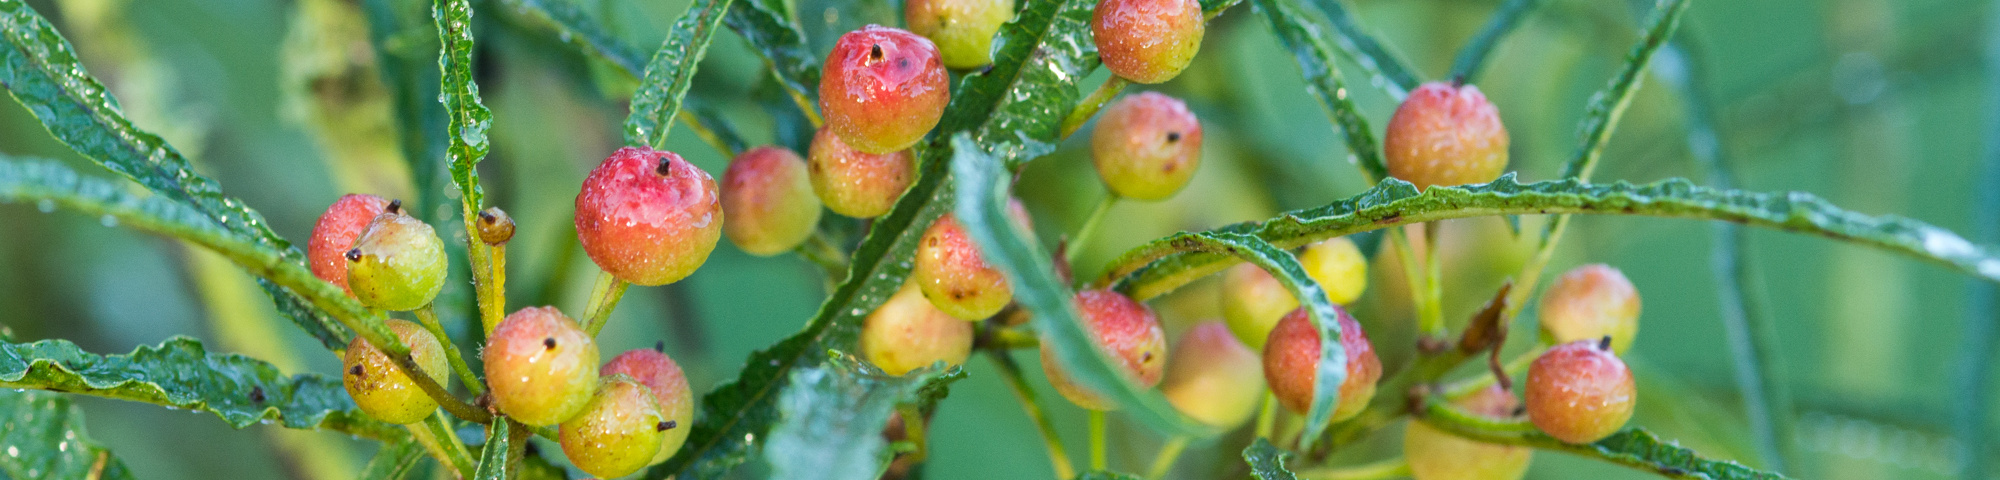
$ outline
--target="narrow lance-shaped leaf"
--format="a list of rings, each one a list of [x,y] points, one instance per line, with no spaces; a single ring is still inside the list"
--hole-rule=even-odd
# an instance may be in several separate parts
[[[1260,480],[1295,480],[1296,476],[1284,466],[1286,458],[1291,455],[1271,444],[1267,439],[1257,438],[1243,450],[1242,455],[1249,466],[1253,476]]]
[[[630,145],[641,145],[662,148],[674,120],[681,111],[683,100],[712,39],[733,0],[700,0],[690,6],[669,30],[665,40],[648,65],[639,89],[630,103],[631,112],[624,124],[625,141]]]
[[[1815,235],[1900,253],[1994,282],[2000,282],[2000,258],[1991,247],[1978,246],[1947,230],[1903,217],[1865,215],[1841,209],[1813,195],[1800,192],[1761,193],[1703,188],[1681,178],[1640,185],[1625,183],[1589,184],[1571,180],[1520,184],[1510,173],[1491,183],[1450,187],[1432,187],[1420,192],[1407,182],[1391,179],[1355,197],[1319,207],[1288,212],[1270,220],[1226,226],[1210,232],[1252,234],[1283,248],[1293,248],[1317,241],[1355,233],[1435,220],[1516,214],[1592,214],[1637,215],[1725,221],[1759,227]],[[1174,243],[1192,234],[1180,234],[1141,245],[1113,261],[1100,283],[1118,283],[1137,298],[1150,298],[1226,268],[1236,261],[1230,256],[1181,248]]]
[[[548,21],[560,30],[563,38],[585,48],[587,52],[594,54],[638,78],[645,74],[646,60],[643,53],[627,44],[610,31],[601,23],[594,20],[571,0],[504,0],[507,4],[519,11],[532,13]]]
[[[1482,28],[1456,55],[1448,78],[1460,83],[1473,83],[1481,71],[1492,50],[1504,36],[1513,31],[1519,25],[1520,20],[1539,5],[1539,0],[1508,0],[1499,7]]]
[[[469,0],[435,0],[433,14],[441,44],[439,63],[442,73],[442,97],[447,118],[448,146],[446,150],[452,180],[459,189],[467,218],[483,204],[483,193],[479,183],[477,165],[487,154],[490,148],[487,135],[492,119],[490,110],[482,103],[473,70],[474,45],[472,35],[472,10]]]
[[[0,34],[6,44],[0,47],[0,85],[40,120],[54,137],[97,164],[140,183],[153,192],[175,199],[213,220],[217,225],[277,254],[283,261],[303,264],[303,254],[266,225],[262,216],[239,200],[223,194],[218,183],[194,171],[188,159],[162,139],[131,124],[107,89],[87,72],[70,45],[49,22],[21,0],[0,0]],[[259,280],[283,314],[329,349],[340,349],[349,333],[322,312],[315,311],[299,296]]]
[[[938,388],[965,376],[957,367],[942,369],[927,367],[899,376],[891,376],[851,355],[835,353],[831,360],[816,367],[795,370],[779,400],[782,419],[773,429],[764,456],[772,468],[773,478],[804,480],[869,480],[879,477],[883,468],[893,456],[882,434],[897,404],[915,401],[919,392],[928,387]]]
[[[1652,17],[1643,39],[1628,52],[1625,65],[1605,89],[1597,93],[1585,113],[1580,132],[1582,141],[1575,156],[1565,165],[1562,175],[1564,179],[1587,179],[1601,158],[1604,147],[1631,101],[1653,56],[1673,35],[1683,14],[1691,4],[1690,0],[1661,0]]]
[[[1693,450],[1662,440],[1647,430],[1640,428],[1627,428],[1599,441],[1588,444],[1572,444],[1563,442],[1542,433],[1525,420],[1498,421],[1480,418],[1437,402],[1431,402],[1425,409],[1421,418],[1428,425],[1472,439],[1496,443],[1531,446],[1538,449],[1560,451],[1624,466],[1645,470],[1670,478],[1712,480],[1778,480],[1788,478],[1779,474],[1752,469],[1735,462],[1704,458]]]
[[[1056,276],[1047,254],[1014,226],[1004,211],[1007,203],[1006,180],[1010,178],[994,157],[985,154],[966,136],[954,137],[953,176],[960,195],[954,213],[987,261],[1005,274],[1014,290],[1015,301],[1028,311],[1045,347],[1055,353],[1054,357],[1075,382],[1123,407],[1124,411],[1161,430],[1180,435],[1209,436],[1217,431],[1178,412],[1161,394],[1139,386],[1092,339],[1074,305],[1073,292]]]
[[[1322,39],[1327,36],[1316,25],[1309,22],[1307,14],[1297,0],[1255,0],[1284,45],[1290,50],[1306,78],[1309,91],[1319,98],[1342,132],[1349,151],[1349,160],[1360,168],[1371,184],[1388,177],[1388,172],[1372,132],[1348,94],[1330,49]]]
[[[736,0],[725,20],[728,26],[747,41],[764,57],[772,72],[772,77],[778,81],[801,110],[809,116],[816,111],[817,89],[821,79],[820,57],[813,54],[800,27],[781,11],[783,4],[782,0]]]
[[[0,461],[0,476],[21,479],[59,478],[68,479],[130,479],[134,477],[124,464],[107,449],[93,441],[85,431],[83,412],[64,395],[35,391],[0,391],[0,416],[8,419],[0,424],[0,445],[5,445],[6,461]]]
[[[1988,426],[1995,394],[1992,389],[1992,374],[1995,348],[2000,346],[2000,285],[1980,281],[1969,288],[1967,307],[1963,313],[1960,345],[1955,356],[1951,391],[1952,434],[1960,445],[1960,452],[1987,452],[1991,441]],[[1986,73],[1986,135],[1977,173],[1971,180],[1976,194],[1974,206],[1966,211],[1973,216],[1971,233],[1977,241],[1988,242],[2000,241],[2000,187],[2000,137],[2000,9],[1990,9],[1986,43],[1982,57],[1982,66]],[[1990,455],[1960,453],[1955,467],[1961,478],[1976,478],[1990,471],[1993,460]]]
[[[1336,34],[1331,36],[1345,53],[1371,75],[1370,83],[1376,87],[1384,89],[1391,97],[1400,100],[1418,86],[1419,80],[1407,63],[1393,54],[1378,40],[1358,24],[1341,0],[1314,0],[1315,4],[1330,22]],[[1306,22],[1311,17],[1305,16],[1293,16],[1294,21]]]
[[[424,457],[422,446],[413,440],[405,440],[383,443],[374,456],[364,467],[361,478],[365,480],[396,480],[404,478]]]
[[[499,420],[492,423],[488,428],[487,439],[480,453],[477,467],[473,475],[473,480],[505,480],[509,478],[508,465],[508,452],[511,448],[510,443],[511,436],[509,432],[511,421]]]

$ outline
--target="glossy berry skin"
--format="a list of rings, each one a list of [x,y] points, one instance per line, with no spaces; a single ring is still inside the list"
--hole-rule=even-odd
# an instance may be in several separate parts
[[[1181,412],[1207,424],[1226,430],[1233,429],[1248,421],[1259,406],[1265,389],[1260,356],[1237,339],[1221,321],[1206,321],[1185,332],[1173,348],[1162,389],[1168,400]]]
[[[1308,273],[1326,292],[1328,300],[1333,303],[1343,305],[1352,303],[1365,291],[1367,284],[1367,259],[1353,242],[1344,236],[1309,244],[1297,255],[1297,259]]]
[[[1197,0],[1100,0],[1095,10],[1092,25],[1092,33],[1105,67],[1118,76],[1137,83],[1156,84],[1171,80],[1186,68],[1199,50],[1205,29],[1203,14]]]
[[[792,250],[811,236],[821,216],[821,203],[812,190],[805,161],[789,149],[773,146],[761,146],[741,153],[728,167],[723,176],[720,198],[728,222],[723,225],[726,236],[742,250],[753,255],[770,256]]]
[[[944,66],[959,69],[972,69],[991,63],[991,45],[1000,27],[1014,16],[1015,1],[1011,0],[912,0],[906,3],[905,20],[910,30],[936,43]]]
[[[494,404],[501,412],[525,424],[536,426],[556,425],[573,417],[583,409],[590,400],[598,379],[599,351],[593,340],[573,320],[551,307],[528,307],[510,314],[496,327],[482,353],[485,377],[490,386]]]
[[[1495,106],[1473,85],[1457,86],[1433,81],[1413,90],[1395,112],[1386,130],[1384,141],[1385,160],[1390,174],[1423,189],[1434,185],[1447,186],[1489,182],[1499,177],[1507,167],[1509,137]]]
[[[379,196],[364,194],[349,194],[338,198],[319,218],[308,241],[307,254],[310,267],[316,277],[339,286],[351,296],[352,292],[347,282],[347,262],[345,255],[354,245],[361,233],[374,218],[383,213],[390,202]]]
[[[1222,277],[1221,300],[1225,320],[1230,330],[1240,341],[1254,350],[1261,351],[1271,331],[1285,315],[1298,308],[1298,302],[1278,280],[1260,267],[1247,263],[1240,263],[1226,270]]]
[[[638,285],[663,285],[685,278],[705,262],[720,238],[724,215],[715,181],[705,172],[675,154],[642,147],[627,147],[617,150],[588,175],[575,202],[575,224],[582,248],[598,266],[621,280]]]
[[[395,365],[387,355],[357,335],[348,345],[343,358],[343,385],[358,407],[372,418],[394,424],[411,424],[425,419],[437,409],[438,405]],[[407,321],[392,319],[386,322],[387,328],[407,347],[420,370],[441,386],[448,388],[450,383],[447,360],[439,340],[420,326]]]
[[[1138,386],[1149,388],[1159,384],[1163,376],[1167,353],[1164,332],[1155,313],[1148,307],[1123,295],[1107,290],[1087,290],[1076,293],[1074,302],[1094,343],[1120,366]],[[1118,406],[1109,399],[1076,383],[1062,370],[1047,341],[1042,343],[1041,354],[1044,371],[1059,394],[1079,406],[1093,410],[1113,410]]]
[[[351,291],[361,303],[372,308],[394,311],[416,310],[430,303],[442,289],[447,273],[447,262],[442,242],[432,227],[398,210],[379,214],[356,240],[355,247],[347,252],[348,284]]]
[[[1636,335],[1641,305],[1640,293],[1619,269],[1602,264],[1591,264],[1574,268],[1557,279],[1542,296],[1539,311],[1542,329],[1555,344],[1610,337],[1612,350],[1621,354],[1628,350]]]
[[[1319,333],[1302,307],[1285,316],[1272,331],[1263,351],[1264,374],[1274,394],[1285,407],[1298,414],[1307,414],[1312,404],[1319,360],[1321,356]],[[1373,397],[1382,372],[1380,361],[1358,322],[1343,308],[1336,306],[1341,333],[1341,344],[1347,356],[1347,376],[1338,389],[1339,400],[1332,417],[1332,421],[1341,421],[1359,414]]]
[[[898,199],[916,179],[916,167],[913,155],[907,150],[884,154],[870,154],[853,149],[827,128],[821,128],[815,135],[808,153],[809,181],[814,192],[827,208],[842,215],[858,218],[871,218],[887,213]]]
[[[1160,200],[1170,197],[1187,185],[1200,163],[1203,134],[1200,123],[1182,101],[1159,93],[1149,91],[1124,97],[1105,111],[1092,134],[1091,143],[1093,163],[1100,177],[1112,193],[1121,197],[1142,200]]]
[[[649,389],[658,403],[658,410],[668,425],[664,431],[658,452],[649,463],[656,464],[665,461],[681,448],[692,428],[695,403],[690,387],[682,369],[666,354],[655,350],[637,349],[622,353],[603,365],[601,372],[602,376],[628,375]]]
[[[668,428],[667,422],[659,410],[659,403],[648,388],[633,378],[625,375],[612,375],[604,378],[587,406],[575,417],[561,423],[558,438],[563,451],[572,464],[584,472],[603,478],[621,477],[635,472],[649,464],[658,453]]]
[[[955,214],[947,213],[934,222],[926,231],[916,249],[912,275],[908,282],[916,285],[927,299],[940,310],[956,318],[967,320],[981,320],[996,314],[1012,300],[1012,290],[1002,272],[985,261],[977,245],[967,234]],[[1017,199],[1009,202],[1009,213],[1014,221],[1025,230],[1029,228],[1028,215]]]
[[[1528,415],[1535,426],[1552,437],[1570,443],[1580,444],[1594,442],[1613,434],[1631,418],[1636,402],[1636,385],[1629,369],[1608,347],[1604,339],[1577,341],[1556,346],[1540,356],[1530,366],[1524,390]]]
[[[918,142],[938,123],[949,100],[948,76],[937,48],[930,40],[904,30],[876,25],[869,25],[841,36],[827,57],[820,86],[820,107],[826,118],[826,125],[846,143],[865,153],[886,154],[906,149]]]
[[[1434,428],[1423,422],[1412,421],[1404,433],[1404,451],[1414,480],[1518,480],[1524,476],[1532,459],[1533,450],[1528,447],[1481,442],[1460,437]],[[1495,386],[1488,387],[1454,402],[1469,413],[1499,419],[1511,417],[1519,403],[1512,394]]]
[[[914,285],[906,284],[900,291],[867,316],[862,327],[860,345],[866,359],[891,375],[898,375],[942,361],[949,365],[961,365],[969,355],[973,338],[973,323],[960,320],[941,311],[924,298]]]

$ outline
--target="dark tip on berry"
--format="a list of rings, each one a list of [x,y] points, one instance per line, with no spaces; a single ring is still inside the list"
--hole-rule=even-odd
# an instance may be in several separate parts
[[[672,157],[662,156],[659,164],[655,172],[662,176],[671,176]]]
[[[539,455],[539,447],[533,442],[527,442],[524,448],[525,454],[529,457],[531,457]]]
[[[546,349],[553,350],[557,345],[557,341],[552,337],[546,337],[542,342]]]
[[[348,370],[351,375],[360,376],[363,374],[364,370],[363,366],[357,364],[353,366]]]
[[[1597,347],[1599,350],[1608,351],[1611,349],[1612,337],[1609,335],[1605,335],[1599,340]]]
[[[402,204],[400,199],[396,199],[391,201],[385,209],[385,212],[390,213],[401,213],[401,208]]]
[[[1167,143],[1174,143],[1178,142],[1181,138],[1181,133],[1176,131],[1174,132],[1168,132],[1166,135],[1166,139]]]
[[[257,386],[254,386],[249,396],[250,400],[254,403],[263,403],[266,399],[265,395],[261,387]]]
[[[870,62],[883,60],[884,53],[880,45],[876,44],[877,45],[871,45],[869,56]]]
[[[1526,406],[1516,406],[1512,411],[1512,415],[1517,417],[1526,414]]]
[[[357,248],[348,251],[344,256],[350,261],[358,261],[361,259],[362,255],[361,251]]]
[[[899,58],[896,62],[896,66],[898,70],[906,70],[911,67],[910,62],[908,58]]]
[[[1142,362],[1148,362],[1152,360],[1154,356],[1153,352],[1148,351],[1142,353]]]
[[[664,353],[664,340],[657,340],[654,346],[654,351]]]
[[[478,215],[482,222],[489,224],[493,223],[498,219],[492,212],[488,211],[482,211],[478,213]]]
[[[656,425],[656,431],[664,431],[672,429],[678,427],[677,422],[672,420],[660,422]]]

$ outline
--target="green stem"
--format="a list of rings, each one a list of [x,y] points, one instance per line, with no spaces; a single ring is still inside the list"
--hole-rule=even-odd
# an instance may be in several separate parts
[[[505,293],[506,243],[489,246],[488,271],[478,293],[478,299],[483,329],[488,336],[505,317]]]
[[[1178,435],[1169,439],[1161,448],[1154,461],[1148,471],[1146,478],[1151,479],[1160,479],[1165,477],[1190,441],[1190,437],[1183,435]]]
[[[1061,138],[1066,138],[1072,135],[1086,123],[1107,103],[1118,95],[1125,87],[1129,85],[1129,81],[1114,75],[1098,87],[1092,94],[1080,101],[1074,109],[1066,115],[1061,126]]]
[[[1367,464],[1339,467],[1326,467],[1297,471],[1299,478],[1309,480],[1378,480],[1408,477],[1412,474],[1408,463],[1402,456]]]
[[[1275,427],[1275,423],[1278,406],[1277,399],[1273,393],[1267,392],[1257,417],[1254,431],[1256,437],[1270,439]]]
[[[1449,78],[1453,81],[1462,84],[1472,83],[1482,69],[1489,54],[1498,41],[1517,26],[1522,18],[1540,3],[1535,0],[1509,0],[1496,10],[1479,32],[1465,46],[1460,49],[1454,61]]]
[[[601,272],[594,286],[586,310],[584,327],[587,334],[594,337],[601,331],[611,313],[630,284],[617,278],[608,272]]]
[[[1427,272],[1423,267],[1418,253],[1409,238],[1407,229],[1399,227],[1390,227],[1389,235],[1403,269],[1415,316],[1418,318],[1419,332],[1424,338],[1435,338],[1442,335],[1442,321],[1432,324],[1427,298],[1430,291],[1426,281]]]
[[[443,348],[449,363],[469,392],[476,397],[485,393],[484,385],[472,371],[464,360],[460,350],[443,329],[441,323],[435,313],[434,304],[427,304],[415,311],[422,326],[439,341]]]
[[[724,154],[729,158],[734,158],[741,153],[732,147],[725,141],[711,128],[703,123],[691,110],[684,108],[677,112],[676,117],[680,120],[699,138],[719,152]]]
[[[1068,479],[1075,476],[1074,468],[1069,458],[1052,422],[1045,415],[1038,399],[1018,366],[1006,351],[987,351],[992,359],[1003,375],[1028,416],[1037,426],[1048,450],[1050,459],[1056,479]]]
[[[837,282],[845,275],[849,265],[847,255],[830,240],[824,230],[815,230],[811,236],[795,250],[800,256],[821,267],[825,272],[829,282]]]
[[[1106,196],[1095,206],[1065,248],[1067,260],[1073,260],[1089,243],[1102,221],[1121,198],[1114,193],[1107,192]]]
[[[1093,471],[1105,471],[1108,467],[1107,442],[1107,415],[1103,410],[1090,409],[1088,414],[1091,467]]]
[[[1425,333],[1433,338],[1443,339],[1445,332],[1442,303],[1442,264],[1438,256],[1439,244],[1442,228],[1442,221],[1423,224],[1426,242],[1423,249],[1425,274],[1424,279],[1425,290],[1421,324]]]
[[[475,467],[470,453],[456,435],[449,424],[449,419],[440,414],[435,413],[417,425],[407,426],[415,439],[431,452],[434,457],[457,472],[460,478],[472,478]]]

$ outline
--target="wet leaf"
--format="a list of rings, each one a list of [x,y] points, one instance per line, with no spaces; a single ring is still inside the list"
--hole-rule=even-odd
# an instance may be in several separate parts
[[[773,478],[840,480],[870,480],[876,478],[894,455],[882,434],[897,404],[917,401],[924,391],[940,389],[965,376],[957,367],[942,369],[925,367],[901,376],[890,376],[852,355],[836,354],[831,360],[818,366],[793,371],[786,390],[779,397],[781,420],[773,429],[764,456],[772,468]]]
[[[474,45],[472,35],[472,10],[469,0],[437,0],[433,8],[433,15],[441,44],[440,65],[442,71],[440,100],[445,106],[448,146],[446,150],[451,177],[458,189],[468,217],[482,206],[483,196],[476,167],[490,149],[487,134],[492,122],[491,111],[482,103],[473,70]]]
[[[360,478],[366,480],[395,480],[403,478],[424,458],[424,450],[418,443],[412,440],[389,442],[382,444],[374,456],[364,468]]]
[[[504,480],[509,479],[507,453],[510,449],[511,439],[509,432],[511,421],[495,421],[488,428],[487,440],[480,451],[477,468],[473,475],[473,480]]]
[[[1296,476],[1284,466],[1284,462],[1291,454],[1280,449],[1271,444],[1268,440],[1260,437],[1256,439],[1242,451],[1242,456],[1249,466],[1253,476],[1261,480],[1295,480]]]
[[[1290,50],[1305,76],[1309,91],[1320,100],[1342,132],[1349,151],[1349,159],[1361,168],[1371,184],[1389,176],[1375,138],[1365,118],[1361,116],[1347,91],[1330,48],[1323,39],[1329,36],[1316,24],[1309,21],[1309,17],[1297,0],[1255,0],[1284,45]]]
[[[1432,402],[1425,408],[1423,419],[1428,425],[1472,439],[1498,443],[1530,446],[1538,449],[1558,451],[1652,472],[1671,478],[1714,480],[1775,480],[1788,478],[1779,474],[1756,470],[1734,462],[1704,458],[1694,451],[1660,439],[1652,433],[1642,428],[1627,428],[1591,444],[1568,444],[1543,434],[1525,420],[1493,420],[1471,415],[1437,402]]]
[[[671,27],[663,43],[647,67],[639,89],[630,103],[631,112],[624,124],[627,145],[643,145],[661,149],[675,118],[680,114],[683,100],[692,84],[695,74],[715,33],[720,29],[722,20],[733,0],[702,0],[693,4]]]
[[[84,479],[132,479],[133,475],[122,462],[108,450],[91,439],[85,431],[83,411],[61,394],[35,391],[0,391],[0,416],[7,419],[0,427],[0,445],[4,445],[5,461],[0,461],[0,476],[22,479],[59,478]]]

